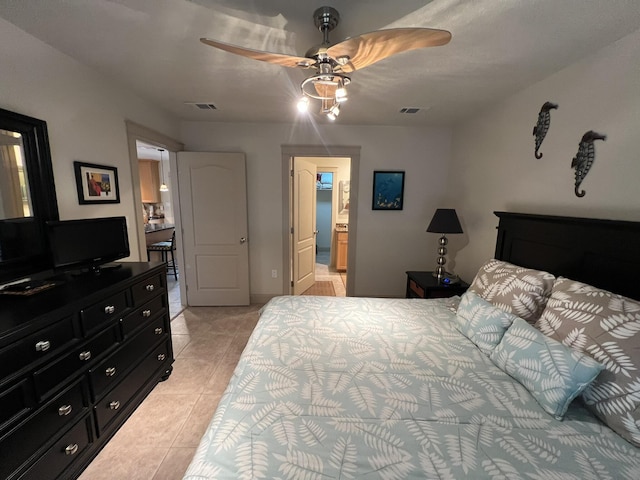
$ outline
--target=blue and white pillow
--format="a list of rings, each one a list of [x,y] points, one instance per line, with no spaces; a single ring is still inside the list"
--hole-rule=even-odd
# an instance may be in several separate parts
[[[598,375],[604,366],[589,356],[573,350],[559,342],[549,338],[522,319],[518,318],[511,325],[490,357],[494,364],[522,384],[532,395],[544,410],[559,420],[563,418],[570,404]]]
[[[518,317],[492,304],[473,292],[467,291],[461,298],[456,315],[456,328],[477,346],[484,353],[488,356],[493,352],[494,348],[498,345],[504,334],[513,322]]]

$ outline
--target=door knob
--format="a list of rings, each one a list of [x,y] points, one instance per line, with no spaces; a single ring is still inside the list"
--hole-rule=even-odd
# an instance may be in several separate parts
[[[243,244],[247,242],[247,238],[245,237],[241,237],[240,239],[240,243]]]

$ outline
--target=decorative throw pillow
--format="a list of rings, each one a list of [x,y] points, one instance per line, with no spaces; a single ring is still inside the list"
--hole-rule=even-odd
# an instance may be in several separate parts
[[[536,327],[550,337],[562,342],[577,351],[586,353],[605,366],[604,370],[593,383],[583,392],[582,396],[588,408],[617,433],[640,448],[640,302],[566,278],[559,277],[554,285],[551,297]]]
[[[456,314],[456,328],[477,346],[485,355],[490,355],[502,338],[505,332],[517,317],[493,305],[474,293],[467,291],[461,298]]]
[[[555,277],[547,272],[521,267],[502,261],[494,259],[488,261],[481,267],[470,286],[469,290],[475,293],[496,306],[523,319],[532,324],[538,320],[550,295]]]
[[[570,404],[596,377],[604,369],[602,365],[589,356],[574,350],[546,336],[522,319],[517,318],[506,332],[489,358],[501,369],[522,384],[532,395],[544,410],[559,420],[563,418]]]

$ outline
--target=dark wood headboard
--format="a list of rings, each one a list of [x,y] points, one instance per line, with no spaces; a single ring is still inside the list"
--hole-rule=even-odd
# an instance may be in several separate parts
[[[621,221],[501,212],[494,212],[499,218],[495,258],[525,267],[547,271],[557,276],[563,276],[636,299],[640,300],[640,222]]]

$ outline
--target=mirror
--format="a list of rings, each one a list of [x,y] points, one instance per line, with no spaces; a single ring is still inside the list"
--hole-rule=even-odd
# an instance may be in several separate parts
[[[27,217],[32,217],[32,206],[29,193],[27,172],[24,163],[24,151],[22,143],[22,137],[21,133],[4,130],[0,130],[0,219]]]
[[[58,213],[46,122],[30,117],[6,110],[0,108],[0,220],[30,217],[34,217],[41,221],[58,219]]]
[[[44,229],[45,221],[58,220],[58,209],[48,139],[47,125],[44,121],[6,110],[0,108],[0,284],[13,281],[46,270],[50,264]]]

